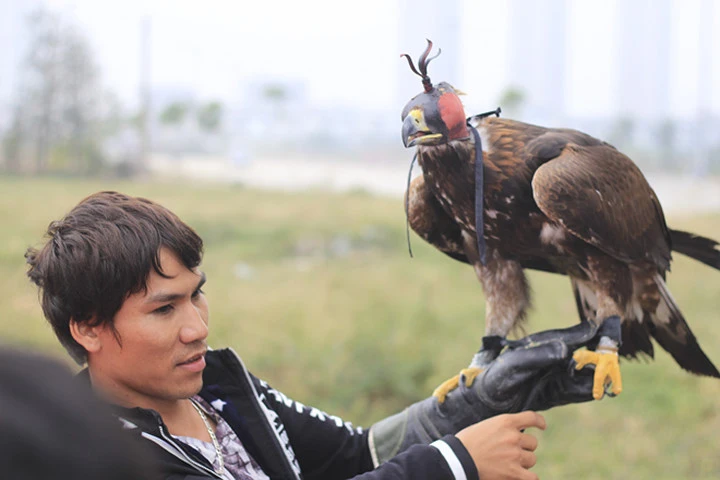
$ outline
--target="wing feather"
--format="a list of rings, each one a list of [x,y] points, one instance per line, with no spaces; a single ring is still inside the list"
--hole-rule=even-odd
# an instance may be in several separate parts
[[[630,159],[609,145],[581,146],[570,144],[563,149],[560,155],[539,167],[532,178],[533,198],[546,216],[562,225],[575,235],[613,257],[624,262],[632,262],[645,259],[652,260],[662,272],[670,266],[670,238],[659,201],[643,175]]]
[[[465,263],[469,263],[464,248],[460,226],[447,214],[430,190],[425,184],[424,177],[420,175],[412,180],[408,193],[408,217],[411,229],[425,240],[436,248],[452,258]]]

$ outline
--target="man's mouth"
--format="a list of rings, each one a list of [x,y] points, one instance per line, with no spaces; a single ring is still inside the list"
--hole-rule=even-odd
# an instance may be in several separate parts
[[[197,361],[202,357],[205,355],[203,354],[199,354],[192,357],[185,361],[180,363],[180,365],[186,364],[193,363]]]
[[[179,363],[178,366],[189,370],[194,372],[201,371],[205,368],[205,352],[203,352],[198,354],[191,357],[184,361]]]

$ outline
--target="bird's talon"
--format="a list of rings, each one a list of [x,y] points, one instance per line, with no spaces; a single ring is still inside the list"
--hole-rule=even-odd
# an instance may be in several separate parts
[[[596,365],[594,377],[593,390],[593,399],[600,400],[606,392],[610,396],[615,396],[622,392],[622,381],[620,373],[618,355],[616,351],[602,351],[578,350],[572,355],[576,363],[575,369],[579,370],[590,364]]]
[[[443,403],[448,393],[458,387],[459,383],[459,374],[449,379],[444,382],[435,389],[432,396],[436,397],[438,403]]]
[[[465,384],[467,388],[471,387],[475,379],[479,374],[483,372],[484,369],[475,367],[471,367],[461,370],[460,375],[464,380]]]
[[[599,354],[593,351],[584,349],[576,351],[573,355],[573,358],[576,363],[575,368],[576,370],[580,370],[589,364],[597,364],[599,360]]]
[[[438,403],[443,403],[448,393],[458,387],[461,380],[462,380],[466,387],[470,387],[476,378],[484,369],[473,367],[471,367],[461,370],[460,374],[448,379],[435,389],[432,395],[437,399]]]

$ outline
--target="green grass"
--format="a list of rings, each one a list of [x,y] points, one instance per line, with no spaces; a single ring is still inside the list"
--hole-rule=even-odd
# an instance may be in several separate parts
[[[38,307],[37,294],[25,277],[24,250],[38,243],[48,223],[64,214],[86,195],[102,189],[116,189],[160,201],[197,229],[206,242],[204,267],[209,279],[206,290],[211,306],[211,346],[234,346],[254,372],[293,398],[366,426],[428,395],[436,385],[466,365],[478,346],[483,331],[484,299],[471,269],[440,254],[413,235],[414,260],[407,256],[403,207],[399,199],[378,198],[359,192],[343,195],[314,192],[298,194],[254,191],[236,187],[172,183],[114,182],[0,177],[0,284],[4,293],[0,301],[0,337],[7,343],[34,349],[66,359]],[[654,362],[623,362],[624,392],[618,398],[555,409],[547,413],[548,431],[536,433],[542,439],[535,471],[544,479],[705,479],[720,478],[720,380],[695,377],[682,371],[662,349]],[[720,272],[677,255],[668,283],[706,353],[720,365]],[[528,327],[529,331],[574,324],[577,317],[567,278],[531,272],[535,303]],[[720,239],[720,214],[689,218],[668,217],[669,225]]]

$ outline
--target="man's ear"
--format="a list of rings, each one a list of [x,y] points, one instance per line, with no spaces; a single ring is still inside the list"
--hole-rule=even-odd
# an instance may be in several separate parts
[[[78,322],[73,319],[71,319],[69,323],[70,332],[75,341],[84,347],[88,353],[94,353],[100,350],[101,346],[101,341],[99,333],[103,326],[101,325],[92,325],[93,319],[88,322]]]

